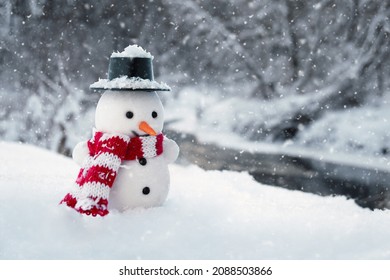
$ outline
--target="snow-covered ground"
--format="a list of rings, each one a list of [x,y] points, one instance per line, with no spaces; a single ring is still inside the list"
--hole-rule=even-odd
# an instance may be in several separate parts
[[[0,151],[2,162],[0,169],[0,259],[390,259],[390,211],[372,211],[358,207],[354,202],[343,197],[325,197],[263,185],[254,181],[248,174],[224,171],[206,171],[194,166],[171,165],[171,191],[165,204],[160,208],[128,210],[124,213],[112,212],[104,218],[83,216],[58,203],[69,189],[78,171],[78,167],[69,159],[35,147],[21,144],[0,142]]]

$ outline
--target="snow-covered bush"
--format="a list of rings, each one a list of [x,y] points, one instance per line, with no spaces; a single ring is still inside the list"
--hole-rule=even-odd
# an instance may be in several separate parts
[[[93,111],[91,106],[86,107],[82,104],[87,104],[91,102],[83,92],[67,80],[64,74],[60,73],[55,82],[41,74],[38,87],[36,91],[10,92],[3,92],[0,97],[6,100],[8,110],[4,113],[0,119],[0,132],[4,140],[25,142],[30,143],[56,151],[63,154],[70,155],[74,145],[82,139],[86,139],[90,136],[93,123]],[[88,97],[93,100],[93,96]]]

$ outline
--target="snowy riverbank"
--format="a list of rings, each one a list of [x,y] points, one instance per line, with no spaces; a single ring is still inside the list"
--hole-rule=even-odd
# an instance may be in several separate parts
[[[81,216],[70,209],[57,204],[68,190],[79,168],[69,159],[32,146],[2,142],[0,147],[3,163],[0,168],[0,259],[7,259],[386,259],[390,258],[390,211],[372,211],[358,207],[354,202],[343,197],[322,197],[297,191],[290,191],[256,183],[247,173],[206,171],[191,165],[186,167],[175,165],[171,166],[172,185],[168,199],[164,206],[159,208],[130,210],[124,213],[113,212],[105,218],[96,218]]]
[[[243,97],[223,97],[223,92],[217,88],[195,88],[187,87],[178,92],[176,96],[166,96],[166,116],[169,128],[178,132],[185,132],[195,135],[201,142],[214,143],[222,147],[228,147],[253,152],[282,153],[300,155],[335,162],[356,164],[364,166],[386,170],[390,170],[390,151],[388,130],[390,115],[390,100],[385,98],[362,107],[352,108],[336,111],[328,111],[324,109],[322,117],[314,122],[299,126],[294,138],[285,140],[281,139],[275,141],[277,130],[270,131],[275,126],[281,129],[285,121],[290,119],[298,108],[309,107],[317,101],[310,96],[302,95],[290,95],[270,100],[248,100]]]

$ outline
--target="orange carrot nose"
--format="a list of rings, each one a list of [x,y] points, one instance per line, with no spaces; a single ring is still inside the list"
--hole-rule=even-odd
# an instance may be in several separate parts
[[[140,121],[139,128],[140,130],[152,136],[156,136],[158,134],[155,131],[147,122],[143,121],[141,123]]]

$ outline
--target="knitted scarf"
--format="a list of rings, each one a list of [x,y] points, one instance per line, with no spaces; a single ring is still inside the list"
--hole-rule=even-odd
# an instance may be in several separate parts
[[[156,136],[144,136],[131,138],[125,135],[109,134],[97,131],[88,142],[89,155],[80,170],[74,186],[74,190],[66,195],[60,204],[64,203],[68,206],[83,214],[96,216],[97,215],[104,216],[108,214],[108,201],[110,190],[114,183],[118,171],[122,161],[156,157],[163,152],[163,142],[164,134],[159,134]]]

